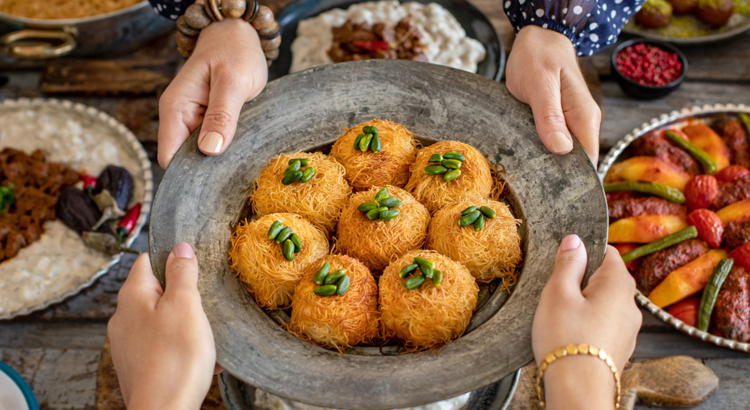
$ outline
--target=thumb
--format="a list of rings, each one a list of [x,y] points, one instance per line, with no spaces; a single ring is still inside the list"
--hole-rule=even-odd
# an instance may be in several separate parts
[[[214,156],[223,153],[232,140],[235,133],[239,114],[245,101],[242,93],[234,75],[220,73],[211,77],[209,99],[208,106],[205,113],[198,143],[199,150],[207,155]]]
[[[163,300],[182,299],[186,296],[193,296],[200,297],[197,288],[198,274],[199,273],[197,259],[192,248],[189,244],[183,242],[176,245],[168,257],[165,275],[165,287]]]
[[[636,292],[635,281],[628,271],[618,251],[613,246],[608,246],[606,254],[601,266],[591,277],[586,288],[584,289],[583,294],[589,300],[598,298],[607,299],[611,301],[618,297],[618,295],[630,300]]]
[[[561,102],[560,81],[559,76],[543,82],[540,87],[535,87],[528,97],[529,103],[532,109],[537,132],[541,140],[548,150],[556,154],[565,154],[571,151],[573,146],[571,137],[566,125],[566,121]]]
[[[562,105],[567,125],[571,131],[582,145],[594,164],[598,164],[599,144],[599,134],[602,116],[601,110],[593,98],[580,72],[574,75],[564,76],[561,85]]]
[[[587,255],[585,246],[581,240],[577,235],[569,235],[563,239],[557,254],[554,269],[549,281],[545,289],[550,288],[557,292],[572,295],[582,296],[580,288],[587,264]]]

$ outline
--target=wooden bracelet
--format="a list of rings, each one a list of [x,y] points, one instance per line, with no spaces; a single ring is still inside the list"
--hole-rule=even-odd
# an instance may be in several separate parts
[[[205,0],[205,4],[193,4],[188,7],[183,15],[178,18],[176,38],[178,50],[183,57],[189,58],[195,48],[200,31],[215,21],[221,21],[226,18],[241,18],[251,24],[258,33],[261,41],[261,46],[269,66],[279,57],[279,47],[281,43],[280,27],[276,20],[273,12],[268,7],[260,5],[258,0]]]
[[[603,350],[591,345],[583,344],[576,345],[572,344],[565,347],[559,347],[547,355],[538,366],[536,377],[536,389],[540,406],[543,410],[547,407],[544,397],[543,376],[545,371],[550,364],[563,357],[570,355],[588,355],[596,357],[602,360],[608,365],[614,376],[616,384],[615,401],[615,409],[619,409],[620,405],[620,397],[621,391],[620,376],[612,358]]]

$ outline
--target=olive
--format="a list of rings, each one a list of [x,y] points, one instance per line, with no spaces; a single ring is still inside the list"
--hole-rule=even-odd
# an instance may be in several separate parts
[[[337,286],[335,285],[325,285],[317,288],[312,291],[316,294],[320,296],[330,296],[337,292]]]
[[[331,268],[329,263],[325,262],[321,268],[318,271],[314,277],[313,281],[321,286],[328,275],[330,271]]]

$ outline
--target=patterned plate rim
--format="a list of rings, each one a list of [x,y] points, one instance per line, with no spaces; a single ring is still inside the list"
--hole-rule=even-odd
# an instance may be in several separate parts
[[[33,108],[52,107],[75,112],[101,122],[108,126],[114,133],[115,138],[122,138],[135,152],[140,163],[143,179],[144,193],[141,199],[141,211],[131,234],[126,242],[129,247],[139,235],[147,220],[152,203],[153,193],[153,177],[151,169],[151,163],[146,152],[140,142],[130,130],[123,124],[110,115],[92,107],[66,100],[39,98],[32,99],[24,98],[18,99],[8,99],[0,103],[0,108],[14,108],[18,107]],[[26,315],[61,302],[70,297],[91,286],[95,281],[108,272],[110,268],[120,261],[122,253],[111,256],[110,260],[101,266],[81,285],[64,293],[36,305],[13,311],[0,314],[0,321]]]
[[[701,106],[695,106],[672,111],[668,114],[664,114],[647,122],[642,124],[640,128],[636,128],[618,142],[607,154],[602,161],[597,172],[602,182],[609,169],[628,146],[636,139],[659,127],[696,115],[720,113],[737,113],[742,112],[750,114],[750,106],[743,104],[708,104]],[[750,353],[750,343],[744,343],[717,336],[700,330],[681,321],[655,305],[637,289],[635,297],[638,303],[667,324],[692,337],[722,347],[744,352]]]

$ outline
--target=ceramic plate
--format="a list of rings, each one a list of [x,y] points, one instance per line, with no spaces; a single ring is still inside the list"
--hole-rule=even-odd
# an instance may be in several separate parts
[[[458,21],[466,32],[468,37],[476,39],[484,45],[486,52],[485,59],[478,64],[477,74],[499,81],[502,77],[505,64],[505,54],[502,42],[498,34],[489,20],[483,13],[466,0],[407,0],[426,4],[435,2],[448,10]],[[280,49],[280,55],[269,70],[269,79],[278,78],[289,73],[292,60],[291,44],[296,37],[298,22],[334,8],[346,9],[353,4],[365,2],[362,0],[298,0],[288,6],[278,14],[277,19],[281,27],[283,40]],[[401,0],[403,4],[406,0]]]
[[[0,362],[0,405],[3,410],[40,410],[37,401],[30,387],[18,373],[5,363]]]
[[[728,39],[743,34],[750,29],[750,13],[746,10],[750,9],[750,0],[737,0],[735,4],[742,3],[744,8],[744,14],[736,11],[727,24],[719,28],[714,28],[702,22],[694,15],[673,16],[672,21],[665,27],[657,29],[648,29],[635,23],[635,19],[631,19],[622,30],[626,33],[655,40],[663,41],[679,45],[696,45],[712,43]],[[690,37],[685,35],[685,33],[691,33]]]
[[[5,116],[21,110],[29,110],[67,120],[89,128],[90,132],[108,135],[121,154],[127,156],[133,165],[129,169],[134,181],[134,189],[131,204],[142,202],[141,212],[126,244],[130,246],[146,222],[151,206],[153,187],[151,165],[147,155],[140,143],[130,130],[111,116],[94,108],[70,101],[51,99],[19,99],[17,100],[5,100],[0,105],[0,120]],[[40,298],[33,303],[27,303],[24,307],[0,313],[0,319],[8,319],[46,308],[76,294],[93,283],[120,260],[121,253],[108,258],[103,264],[87,274],[51,289],[46,297]],[[34,146],[34,149],[46,150],[46,146]],[[70,274],[63,268],[58,275]]]
[[[531,325],[539,295],[552,270],[559,242],[566,234],[579,233],[589,252],[588,275],[600,265],[606,249],[607,225],[606,201],[594,168],[577,140],[571,153],[562,157],[549,153],[537,137],[530,108],[514,99],[504,85],[477,75],[437,65],[395,60],[372,60],[328,65],[285,76],[268,84],[262,94],[243,108],[233,145],[221,156],[206,157],[197,150],[197,133],[184,144],[166,171],[155,198],[149,237],[154,272],[163,281],[166,259],[173,246],[183,240],[194,245],[201,267],[199,286],[204,307],[214,331],[218,363],[238,379],[279,396],[323,407],[354,409],[392,409],[420,405],[452,397],[495,383],[532,360]],[[523,220],[520,230],[525,258],[518,283],[507,300],[497,291],[475,315],[466,334],[437,352],[426,351],[416,354],[382,355],[377,347],[354,348],[343,355],[300,340],[282,329],[275,319],[261,310],[227,265],[231,223],[237,221],[245,205],[248,188],[273,156],[285,152],[325,149],[341,135],[341,130],[374,118],[393,119],[425,140],[457,140],[473,145],[493,162],[501,162],[512,177],[507,199],[515,215]]]
[[[709,118],[721,113],[734,114],[741,112],[750,114],[750,107],[743,104],[736,105],[732,104],[716,104],[712,105],[696,106],[664,114],[645,123],[640,127],[635,129],[613,147],[603,159],[599,168],[599,177],[603,181],[610,167],[617,162],[620,156],[630,145],[634,141],[655,129],[663,128],[672,124],[684,122],[688,119],[694,119]],[[644,295],[637,290],[636,298],[637,302],[666,323],[684,333],[700,340],[723,347],[750,353],[750,343],[743,343],[717,336],[710,333],[701,331],[694,327],[686,324],[655,305]]]

